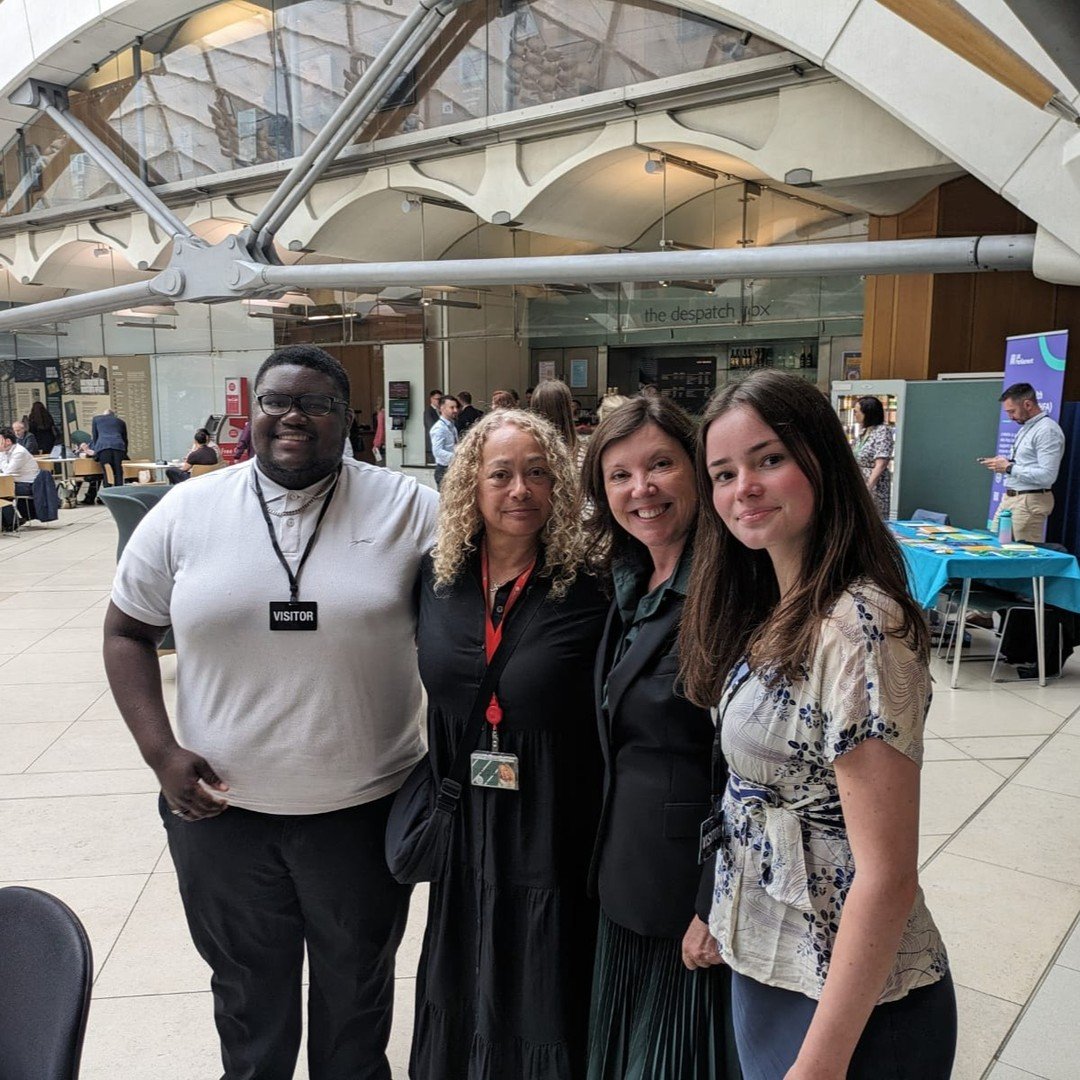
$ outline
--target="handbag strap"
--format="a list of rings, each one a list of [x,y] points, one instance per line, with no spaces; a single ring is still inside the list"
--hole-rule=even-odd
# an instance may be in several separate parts
[[[485,720],[486,707],[496,689],[501,673],[547,594],[550,583],[534,580],[529,585],[514,618],[509,619],[500,644],[488,665],[478,690],[451,769],[441,782],[435,808],[452,812],[462,792],[472,752],[478,742]]]

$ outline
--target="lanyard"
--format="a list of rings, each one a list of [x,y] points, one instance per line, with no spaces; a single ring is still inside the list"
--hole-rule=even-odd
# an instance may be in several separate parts
[[[493,626],[489,585],[490,576],[486,543],[482,541],[481,561],[482,579],[485,607],[484,621],[485,629],[485,650],[487,662],[490,663],[502,640],[503,631],[511,609],[522,593],[535,566],[535,558],[516,579],[506,603],[498,627]],[[502,721],[503,713],[495,693],[493,693],[485,714],[487,720],[493,729]]]
[[[1010,451],[1009,460],[1015,461],[1018,448],[1023,441],[1025,434],[1031,433],[1024,430],[1029,427],[1027,426],[1049,414],[1042,413],[1037,417],[1033,417],[1022,425],[1014,438]]]
[[[290,603],[296,603],[298,599],[300,574],[314,546],[323,520],[329,508],[336,489],[342,466],[340,464],[335,473],[334,481],[327,492],[313,532],[305,548],[294,574],[280,547],[262,491],[257,472],[253,468],[252,473],[253,484],[268,531],[273,548],[288,577],[290,588]]]

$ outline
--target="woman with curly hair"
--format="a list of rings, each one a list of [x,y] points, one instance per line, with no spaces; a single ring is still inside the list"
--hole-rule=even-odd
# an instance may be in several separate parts
[[[740,1059],[747,1080],[948,1080],[957,1037],[955,1001],[946,952],[918,885],[919,774],[924,723],[930,700],[928,633],[921,613],[908,594],[902,553],[883,523],[826,397],[793,374],[764,370],[718,392],[704,413],[696,448],[696,473],[702,509],[680,642],[682,674],[689,699],[703,706],[719,703],[718,741],[731,772],[714,787],[717,806],[704,831],[704,850],[716,849],[716,876],[709,927],[733,973],[733,1012]]]
[[[486,712],[485,730],[475,751],[491,766],[487,775],[475,767],[455,812],[450,850],[443,876],[431,885],[427,923],[417,979],[417,1007],[409,1075],[418,1080],[580,1080],[584,1077],[589,985],[595,939],[595,909],[586,896],[587,862],[599,812],[601,762],[592,704],[591,672],[607,604],[594,579],[582,572],[584,553],[577,482],[566,446],[550,424],[534,413],[504,408],[484,416],[463,437],[443,481],[436,546],[423,563],[419,585],[418,662],[429,700],[429,748],[437,785],[451,771],[492,647],[504,624],[522,632]]]

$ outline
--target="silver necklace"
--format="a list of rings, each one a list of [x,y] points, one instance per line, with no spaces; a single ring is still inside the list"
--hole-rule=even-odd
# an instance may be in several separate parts
[[[300,514],[316,501],[325,497],[329,492],[336,482],[336,475],[334,481],[329,484],[322,492],[313,494],[304,502],[295,508],[287,510],[277,510],[271,509],[269,505],[266,506],[267,513],[275,517],[282,518],[291,517]]]

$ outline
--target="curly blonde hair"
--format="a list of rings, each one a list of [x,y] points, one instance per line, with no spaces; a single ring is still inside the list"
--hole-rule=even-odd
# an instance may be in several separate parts
[[[562,439],[550,423],[537,414],[517,409],[501,409],[489,413],[472,426],[459,443],[442,483],[436,543],[432,553],[436,589],[447,588],[459,578],[470,555],[476,551],[485,527],[478,508],[477,492],[484,447],[493,432],[508,425],[532,435],[544,453],[552,477],[551,514],[540,534],[543,563],[538,574],[552,578],[551,595],[558,600],[565,596],[584,561],[585,543],[581,524],[580,493],[576,467]]]

